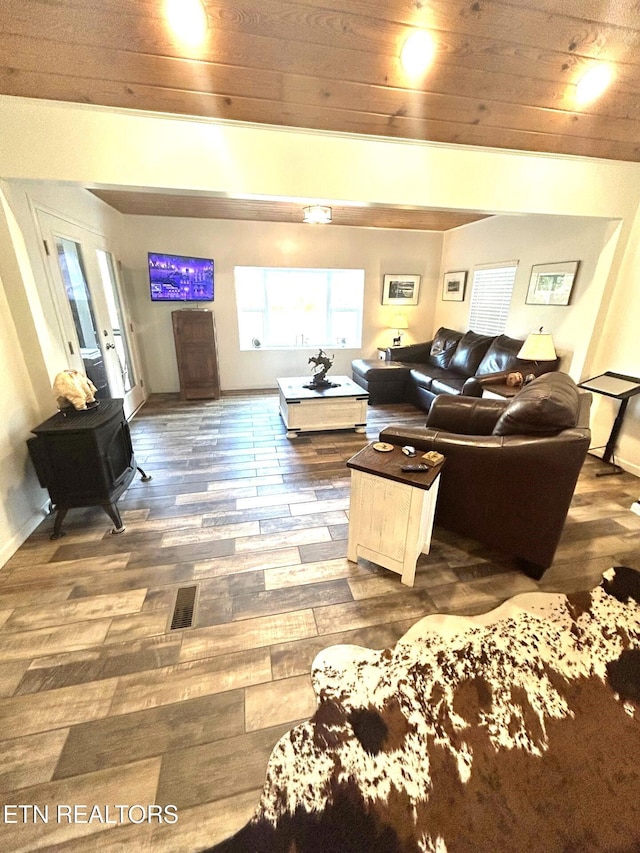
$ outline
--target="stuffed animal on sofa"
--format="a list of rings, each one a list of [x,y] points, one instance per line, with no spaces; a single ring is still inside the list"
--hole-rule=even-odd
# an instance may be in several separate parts
[[[77,410],[86,410],[88,406],[96,403],[95,396],[96,388],[93,384],[85,375],[74,369],[66,369],[56,375],[53,385],[53,390],[59,409],[68,408],[72,406]]]

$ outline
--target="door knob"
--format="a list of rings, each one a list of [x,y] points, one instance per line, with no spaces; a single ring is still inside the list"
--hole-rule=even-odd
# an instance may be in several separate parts
[[[115,344],[109,343],[106,344],[106,350],[115,349]]]

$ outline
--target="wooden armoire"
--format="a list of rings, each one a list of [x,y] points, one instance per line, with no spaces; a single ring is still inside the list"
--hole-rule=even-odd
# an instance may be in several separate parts
[[[214,313],[211,310],[178,310],[172,312],[174,338],[180,385],[180,397],[184,400],[207,399],[218,399],[220,395],[217,343]]]

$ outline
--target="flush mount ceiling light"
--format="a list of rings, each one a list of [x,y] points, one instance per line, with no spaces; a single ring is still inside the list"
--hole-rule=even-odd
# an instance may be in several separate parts
[[[165,14],[168,22],[174,34],[184,43],[195,46],[204,39],[207,29],[207,16],[205,8],[201,0],[165,0]]]
[[[435,43],[433,38],[429,32],[422,30],[418,30],[409,35],[405,41],[401,50],[400,59],[403,68],[408,75],[412,77],[417,77],[423,75],[428,69],[432,63],[435,55]]]
[[[586,104],[598,98],[608,88],[614,77],[614,70],[612,66],[605,63],[601,63],[590,68],[576,84],[575,100],[580,105]]]
[[[303,220],[305,223],[316,224],[327,224],[331,222],[332,218],[332,210],[330,206],[316,205],[311,205],[303,208],[304,216]]]

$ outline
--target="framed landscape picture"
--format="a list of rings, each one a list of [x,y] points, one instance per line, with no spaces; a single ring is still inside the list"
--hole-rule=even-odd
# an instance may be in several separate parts
[[[567,306],[569,302],[579,263],[577,261],[533,265],[529,286],[525,300],[525,304]]]
[[[385,274],[383,280],[382,305],[417,305],[418,301],[421,275],[393,274]]]
[[[444,275],[443,284],[442,299],[446,301],[464,301],[465,295],[467,271],[457,271],[455,272],[449,272]]]

